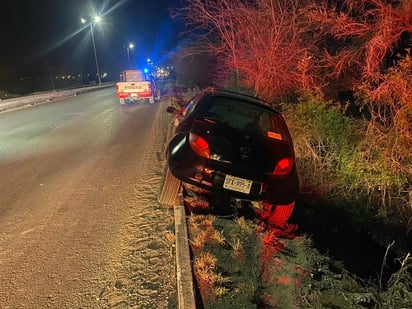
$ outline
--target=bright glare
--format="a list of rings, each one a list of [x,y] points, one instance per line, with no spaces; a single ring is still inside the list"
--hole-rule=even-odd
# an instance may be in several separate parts
[[[96,15],[93,19],[93,20],[95,23],[99,23],[101,21],[101,17]],[[80,19],[82,24],[84,24],[88,22],[86,19],[82,18]]]
[[[130,43],[129,46],[130,49],[133,49],[134,48],[134,44],[132,43]]]

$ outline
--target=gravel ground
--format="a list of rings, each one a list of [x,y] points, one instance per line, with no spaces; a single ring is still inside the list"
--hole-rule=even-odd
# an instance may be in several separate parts
[[[21,159],[13,163],[1,162],[2,176],[0,180],[1,197],[0,238],[0,308],[167,308],[176,304],[176,281],[173,239],[168,236],[173,228],[173,212],[160,206],[157,202],[156,196],[162,178],[161,171],[164,163],[161,159],[160,150],[164,145],[168,115],[165,111],[166,101],[155,105],[120,107],[111,93],[102,94],[99,108],[105,111],[87,119],[85,123],[80,123],[81,119],[74,120],[78,125],[72,127],[62,126],[52,130],[56,141],[64,140],[65,145],[81,145],[81,147],[54,148],[50,153]],[[97,127],[99,134],[97,138],[94,133]],[[43,142],[38,138],[36,145]],[[114,109],[107,113],[107,109]]]

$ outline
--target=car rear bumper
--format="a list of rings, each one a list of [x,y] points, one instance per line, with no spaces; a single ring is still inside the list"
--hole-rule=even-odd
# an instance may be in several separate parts
[[[136,93],[128,92],[118,92],[117,94],[118,98],[131,99],[135,100],[144,99],[152,97],[152,93],[149,91],[145,92],[140,92]]]
[[[194,153],[184,137],[179,139],[175,139],[175,142],[170,143],[168,151],[168,163],[170,170],[174,176],[182,181],[202,188],[208,190],[230,196],[236,198],[254,201],[260,201],[265,200],[271,203],[282,204],[288,204],[296,200],[300,190],[299,177],[295,166],[291,174],[283,176],[277,176],[267,173],[263,173],[257,174],[236,166],[228,166],[228,164],[204,158]],[[247,182],[249,190],[245,190],[247,192],[241,192],[236,189],[229,189],[225,188],[225,182],[227,178],[233,176],[242,184]]]

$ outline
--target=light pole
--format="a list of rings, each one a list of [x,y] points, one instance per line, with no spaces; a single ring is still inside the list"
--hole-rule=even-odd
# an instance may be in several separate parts
[[[94,37],[93,24],[96,23],[100,22],[101,18],[99,16],[95,16],[93,22],[92,20],[89,24],[91,33],[92,41],[93,48],[95,61],[98,80],[99,85],[101,85],[101,79],[98,61],[97,55],[95,42]],[[81,18],[81,23],[85,24],[87,22],[85,19]]]
[[[133,43],[129,43],[129,45],[127,47],[127,51],[128,63],[129,69],[131,68],[130,57],[130,50],[134,48],[134,44]]]

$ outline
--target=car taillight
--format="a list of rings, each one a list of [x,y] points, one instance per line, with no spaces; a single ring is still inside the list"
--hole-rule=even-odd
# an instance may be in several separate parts
[[[201,156],[206,158],[210,158],[210,152],[209,145],[205,139],[195,134],[191,133],[189,135],[189,141],[190,145],[194,152]]]
[[[292,170],[294,163],[294,159],[292,158],[282,158],[284,159],[279,160],[274,170],[274,175],[280,175],[278,176],[289,174]]]

